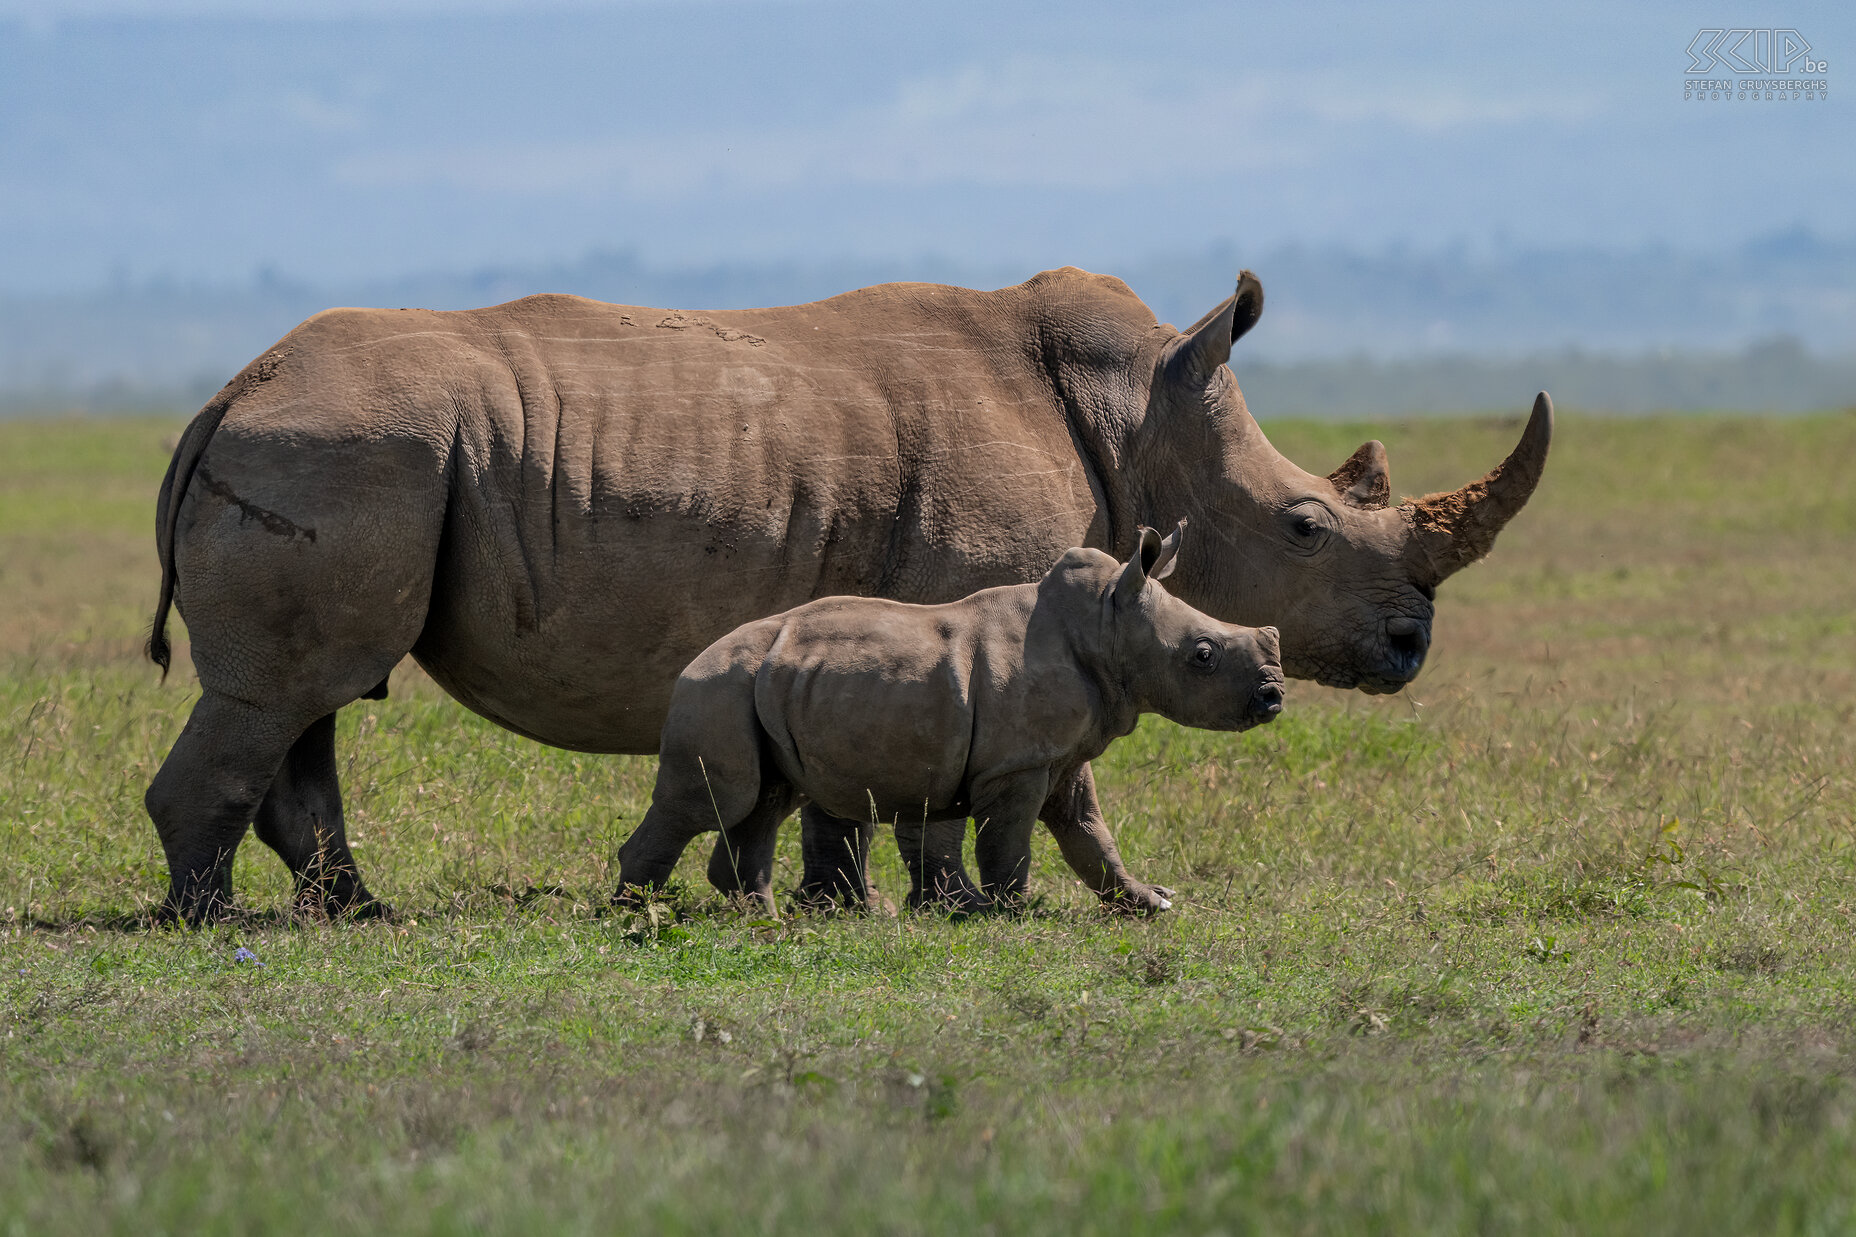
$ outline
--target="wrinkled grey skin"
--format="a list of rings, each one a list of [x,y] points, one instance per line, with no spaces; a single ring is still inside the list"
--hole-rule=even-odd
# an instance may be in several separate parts
[[[709,876],[718,887],[758,899],[773,911],[772,869],[778,824],[802,797],[834,818],[891,820],[913,883],[908,906],[938,905],[962,913],[1023,904],[1028,885],[1031,834],[1052,793],[1150,711],[1189,726],[1237,732],[1274,719],[1283,706],[1278,632],[1221,623],[1170,596],[1158,582],[1172,571],[1183,527],[1164,540],[1145,527],[1126,565],[1095,549],[1073,548],[1036,584],[997,587],[936,607],[867,598],[828,598],[746,625],[711,645],[683,672],[672,695],[651,809],[619,853],[621,892],[662,887],[693,836],[721,829]],[[961,866],[962,839],[968,817],[976,823],[977,888]],[[847,874],[862,875],[861,856],[846,855]]]
[[[386,674],[408,653],[468,708],[538,741],[592,752],[654,752],[678,674],[695,654],[740,624],[834,594],[939,604],[994,585],[1031,582],[1072,545],[1126,552],[1137,526],[1193,521],[1173,593],[1222,621],[1280,627],[1287,674],[1374,691],[1396,690],[1422,665],[1436,583],[1483,553],[1539,480],[1552,420],[1544,397],[1510,461],[1466,489],[1391,508],[1382,449],[1369,443],[1330,478],[1304,473],[1269,447],[1223,362],[1262,310],[1262,287],[1246,273],[1234,295],[1186,333],[1164,325],[1119,281],[1066,268],[993,293],[911,283],[875,287],[799,307],[691,315],[546,295],[475,311],[332,310],[306,321],[234,379],[194,420],[178,445],[156,514],[163,580],[149,653],[166,668],[169,601],[186,617],[203,694],[145,799],[171,867],[166,913],[199,922],[230,903],[231,856],[250,825],[289,865],[306,909],[378,914],[345,841],[331,715],[356,698],[384,694]],[[1164,908],[1167,896],[1123,867],[1084,766],[1049,798],[1044,818],[1071,867],[1110,904],[1139,911]],[[807,895],[857,900],[865,890],[837,879],[843,825],[809,813]]]

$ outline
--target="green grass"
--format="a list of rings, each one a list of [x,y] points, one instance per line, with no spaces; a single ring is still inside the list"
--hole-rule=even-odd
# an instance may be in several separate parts
[[[142,929],[166,876],[139,798],[194,698],[184,658],[166,686],[135,653],[153,599],[152,498],[177,421],[0,425],[0,1188],[0,1232],[525,1231],[1461,1232],[1856,1232],[1856,484],[1856,416],[1565,422],[1541,492],[1486,562],[1444,586],[1431,665],[1411,691],[1379,700],[1295,684],[1282,722],[1237,738],[1148,723],[1097,766],[1105,803],[1132,869],[1180,891],[1176,912],[1147,923],[1104,919],[1040,840],[1031,915],[1015,920],[752,918],[711,898],[692,854],[679,895],[654,915],[600,916],[616,847],[646,806],[653,762],[545,750],[464,713],[410,666],[395,673],[392,698],[344,710],[339,743],[358,859],[401,920],[369,927],[289,924],[283,869],[253,840],[237,860],[244,919],[195,934]],[[1308,468],[1328,471],[1366,436],[1384,437],[1403,493],[1459,484],[1501,456],[1518,426],[1495,421],[1271,425],[1273,441]],[[901,864],[879,844],[878,883],[898,890]],[[781,879],[796,879],[796,838],[788,828]]]

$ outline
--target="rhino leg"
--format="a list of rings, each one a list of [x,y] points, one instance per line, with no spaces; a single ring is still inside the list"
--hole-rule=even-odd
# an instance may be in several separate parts
[[[763,771],[769,768],[760,748],[764,740],[754,707],[752,675],[743,672],[680,687],[665,725],[651,805],[641,823],[619,850],[620,878],[615,903],[632,902],[640,892],[664,888],[688,844],[701,833],[723,830],[736,857],[710,866],[710,876],[751,889],[755,865],[764,861],[769,868],[778,824],[791,809],[792,793],[775,775],[763,782]]]
[[[170,922],[178,918],[195,925],[215,919],[230,908],[232,858],[286,756],[303,728],[303,722],[207,688],[146,794],[145,803],[160,837],[170,870],[170,892],[157,917]]]
[[[347,841],[334,744],[336,714],[330,712],[311,725],[290,749],[253,819],[256,835],[282,858],[295,879],[297,911],[315,916],[387,917],[392,912],[363,886]]]
[[[835,816],[816,804],[810,802],[801,809],[804,874],[798,895],[801,905],[823,909],[833,908],[860,909],[876,903],[880,896],[868,879],[868,859],[875,831],[874,822]]]
[[[912,911],[934,906],[958,914],[973,913],[990,909],[990,902],[968,876],[962,864],[962,847],[966,826],[965,819],[914,821],[902,818],[896,822],[895,833],[901,856],[910,873],[912,885],[906,904]]]
[[[1090,765],[1084,762],[1071,777],[1056,784],[1040,815],[1058,844],[1064,860],[1109,909],[1134,914],[1151,914],[1170,909],[1173,890],[1140,882],[1127,872],[1100,808]]]
[[[171,885],[166,911],[195,923],[221,912],[231,900],[230,858],[253,819],[299,881],[328,885],[336,899],[366,897],[357,879],[351,890],[340,874],[354,865],[339,832],[340,808],[332,745],[334,711],[375,690],[418,640],[425,626],[448,505],[447,443],[422,436],[417,426],[374,427],[307,394],[273,384],[229,410],[181,489],[164,495],[161,515],[173,528],[164,575],[173,577],[173,600],[185,618],[203,695],[147,793],[147,806],[169,858]]]
[[[708,878],[716,889],[730,896],[742,895],[759,899],[772,911],[776,906],[772,885],[772,873],[779,827],[790,812],[798,795],[784,781],[772,781],[763,786],[760,798],[746,818],[721,830],[707,870]]]
[[[973,818],[976,822],[975,855],[981,878],[981,893],[996,906],[1021,908],[1025,903],[1029,889],[1030,843],[1040,809],[1047,798],[1049,779],[1042,771],[1020,774],[994,786],[975,789]]]

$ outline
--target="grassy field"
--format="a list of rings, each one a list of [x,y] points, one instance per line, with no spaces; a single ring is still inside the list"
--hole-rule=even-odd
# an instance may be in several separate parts
[[[282,865],[250,840],[237,861],[243,920],[194,934],[142,928],[166,876],[140,797],[196,693],[184,658],[166,686],[137,654],[156,585],[151,507],[177,421],[0,424],[0,1233],[801,1231],[1827,1233],[1856,1230],[1856,415],[1790,419],[1563,420],[1543,488],[1487,561],[1443,587],[1431,665],[1405,695],[1376,700],[1295,684],[1282,722],[1238,738],[1147,724],[1097,766],[1106,806],[1134,872],[1180,890],[1176,912],[1145,923],[1103,918],[1040,840],[1031,915],[1015,920],[748,918],[709,899],[694,855],[672,914],[599,917],[617,845],[644,810],[653,761],[544,750],[464,713],[408,665],[387,699],[344,710],[340,739],[356,854],[400,921],[366,926],[291,925]],[[1493,421],[1269,427],[1291,457],[1325,472],[1369,434],[1386,439],[1402,493],[1459,484],[1501,457],[1519,425]],[[878,847],[879,881],[903,885],[893,848]],[[786,884],[797,877],[796,829],[787,830]]]

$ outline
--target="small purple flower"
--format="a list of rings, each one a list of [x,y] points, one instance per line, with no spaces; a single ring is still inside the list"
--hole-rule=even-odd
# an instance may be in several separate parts
[[[239,946],[232,957],[235,964],[249,962],[260,968],[266,965],[258,959],[257,955],[246,947]]]

